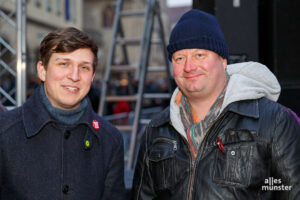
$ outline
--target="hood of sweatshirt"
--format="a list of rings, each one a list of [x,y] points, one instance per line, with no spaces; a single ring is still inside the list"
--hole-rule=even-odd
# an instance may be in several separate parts
[[[231,103],[238,101],[245,100],[257,99],[265,97],[273,101],[277,101],[280,94],[281,88],[277,79],[273,73],[264,65],[256,62],[245,62],[243,63],[232,64],[227,66],[227,72],[230,76],[230,80],[227,87],[223,103],[221,108],[221,112]],[[172,96],[170,104],[170,116],[173,127],[184,137],[186,138],[186,134],[182,123],[180,117],[180,113],[178,105],[174,101],[179,90],[177,87]]]

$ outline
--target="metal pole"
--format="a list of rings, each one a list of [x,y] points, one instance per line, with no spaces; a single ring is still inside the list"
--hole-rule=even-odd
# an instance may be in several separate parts
[[[171,70],[170,64],[168,59],[168,55],[167,52],[165,39],[164,28],[160,12],[160,7],[158,2],[156,2],[156,7],[155,11],[157,16],[160,29],[160,36],[162,43],[163,54],[166,67],[166,71],[168,80],[168,90],[171,96],[172,92],[171,78],[172,79],[171,73],[170,69]]]
[[[128,169],[133,169],[135,152],[136,141],[139,122],[143,96],[144,90],[144,86],[145,78],[149,61],[150,52],[151,48],[150,48],[152,37],[154,18],[155,12],[154,12],[156,1],[157,0],[149,0],[148,3],[147,8],[147,12],[145,16],[145,23],[146,23],[143,31],[143,35],[141,49],[142,49],[141,54],[140,61],[139,59],[140,75],[140,79],[138,87],[138,97],[135,108],[133,127],[130,143],[129,156],[127,166]]]
[[[16,94],[17,106],[20,106],[25,102],[26,98],[26,0],[17,0],[17,70],[16,83],[17,90]]]
[[[118,32],[119,29],[121,25],[120,22],[120,13],[123,6],[123,0],[118,0],[116,6],[114,19],[113,28],[113,34],[110,48],[107,61],[106,64],[106,68],[105,73],[103,79],[101,93],[100,103],[98,111],[98,114],[101,116],[105,115],[105,105],[107,89],[107,85],[109,81],[110,75],[110,69],[113,62],[114,57],[114,53],[116,46],[116,40]]]

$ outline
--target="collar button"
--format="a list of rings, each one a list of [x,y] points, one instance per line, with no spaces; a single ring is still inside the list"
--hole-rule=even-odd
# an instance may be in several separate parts
[[[66,194],[69,192],[69,185],[64,185],[62,189],[62,191],[65,195]]]
[[[64,135],[64,138],[67,139],[70,137],[71,133],[69,130],[67,130]]]

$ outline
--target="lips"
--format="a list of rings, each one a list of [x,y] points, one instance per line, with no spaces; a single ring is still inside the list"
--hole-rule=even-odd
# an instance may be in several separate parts
[[[185,76],[186,79],[192,79],[200,76],[204,74],[192,74],[194,75]]]

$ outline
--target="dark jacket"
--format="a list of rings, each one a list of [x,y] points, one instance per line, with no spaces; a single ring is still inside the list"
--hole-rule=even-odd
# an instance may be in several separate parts
[[[125,192],[123,176],[124,168],[123,139],[117,129],[94,113],[90,104],[87,107],[83,115],[77,123],[70,127],[60,124],[51,117],[42,103],[41,97],[39,92],[35,92],[27,101],[23,106],[12,111],[1,114],[0,119],[0,146],[1,150],[0,157],[0,200],[57,200],[62,199],[79,200],[124,199]],[[99,128],[97,131],[93,126],[93,120],[99,121]]]
[[[204,138],[198,150],[197,157],[194,162],[187,140],[175,130],[170,121],[170,112],[169,108],[153,119],[146,129],[140,148],[133,183],[133,189],[134,199],[191,200],[200,200],[235,199],[239,200],[250,199],[280,199],[284,200],[293,199],[300,199],[300,126],[297,117],[294,113],[280,105],[265,98],[254,100],[245,100],[232,103],[221,113]],[[219,137],[223,148],[216,143]],[[277,190],[277,193],[270,190]]]

